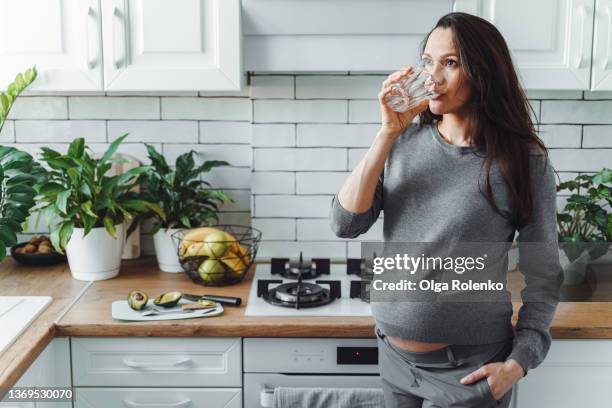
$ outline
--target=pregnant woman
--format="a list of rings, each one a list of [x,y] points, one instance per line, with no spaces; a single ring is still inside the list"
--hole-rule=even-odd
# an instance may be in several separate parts
[[[382,113],[382,125],[369,149],[331,201],[330,224],[337,237],[355,238],[369,230],[384,208],[384,242],[440,242],[454,240],[469,242],[512,242],[518,230],[520,269],[525,277],[526,287],[521,293],[523,302],[515,329],[511,326],[512,302],[371,302],[379,345],[379,362],[386,407],[508,407],[512,394],[512,386],[544,360],[551,343],[549,327],[555,312],[562,275],[557,249],[555,176],[544,146],[536,134],[529,112],[530,107],[518,80],[507,45],[498,30],[486,20],[464,13],[451,13],[442,17],[424,40],[420,55],[436,94],[409,111],[398,113],[390,108],[385,98],[394,83],[412,74],[412,67],[392,73],[385,81],[378,96]],[[527,243],[545,243],[537,258],[528,258],[530,247]],[[419,123],[411,123],[418,115]]]

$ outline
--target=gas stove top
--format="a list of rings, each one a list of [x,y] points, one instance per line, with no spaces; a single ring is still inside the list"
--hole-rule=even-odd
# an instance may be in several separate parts
[[[369,304],[369,284],[371,280],[371,271],[366,266],[364,260],[351,258],[341,263],[331,263],[329,259],[319,258],[304,260],[301,253],[299,258],[295,260],[288,258],[272,258],[269,263],[257,263],[245,313],[249,316],[372,316]]]

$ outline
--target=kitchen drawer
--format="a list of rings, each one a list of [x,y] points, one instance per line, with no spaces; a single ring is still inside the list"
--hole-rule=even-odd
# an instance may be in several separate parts
[[[111,389],[99,388],[77,388],[75,392],[75,408],[194,408],[204,407],[209,408],[240,408],[242,404],[242,393],[240,388],[215,388],[205,389],[183,388],[157,389],[135,388],[115,388]]]
[[[134,337],[112,338],[73,338],[72,344],[73,383],[75,387],[82,386],[98,386],[193,387],[241,387],[241,342],[239,338],[138,338]]]

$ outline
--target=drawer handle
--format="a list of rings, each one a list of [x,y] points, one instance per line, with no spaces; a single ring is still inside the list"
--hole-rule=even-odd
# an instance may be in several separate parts
[[[260,406],[264,408],[271,408],[273,405],[273,401],[274,389],[269,388],[265,388],[261,390],[260,395]]]
[[[159,408],[182,408],[191,405],[192,400],[189,399],[173,403],[146,403],[138,402],[127,400],[123,400],[124,405],[129,408],[148,408],[152,407]]]
[[[147,361],[140,362],[136,361],[126,358],[123,359],[123,363],[127,366],[133,368],[155,368],[172,367],[186,364],[191,362],[193,360],[189,357],[185,357],[175,361],[161,362],[145,362]]]

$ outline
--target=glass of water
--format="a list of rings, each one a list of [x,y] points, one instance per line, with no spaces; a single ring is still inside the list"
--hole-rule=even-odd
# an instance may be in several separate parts
[[[431,98],[435,94],[433,90],[434,85],[433,81],[430,86],[426,87],[425,83],[430,76],[429,72],[421,66],[415,70],[412,74],[398,82],[391,84],[392,89],[385,97],[386,102],[390,108],[397,112],[404,112],[418,105],[425,99]]]

